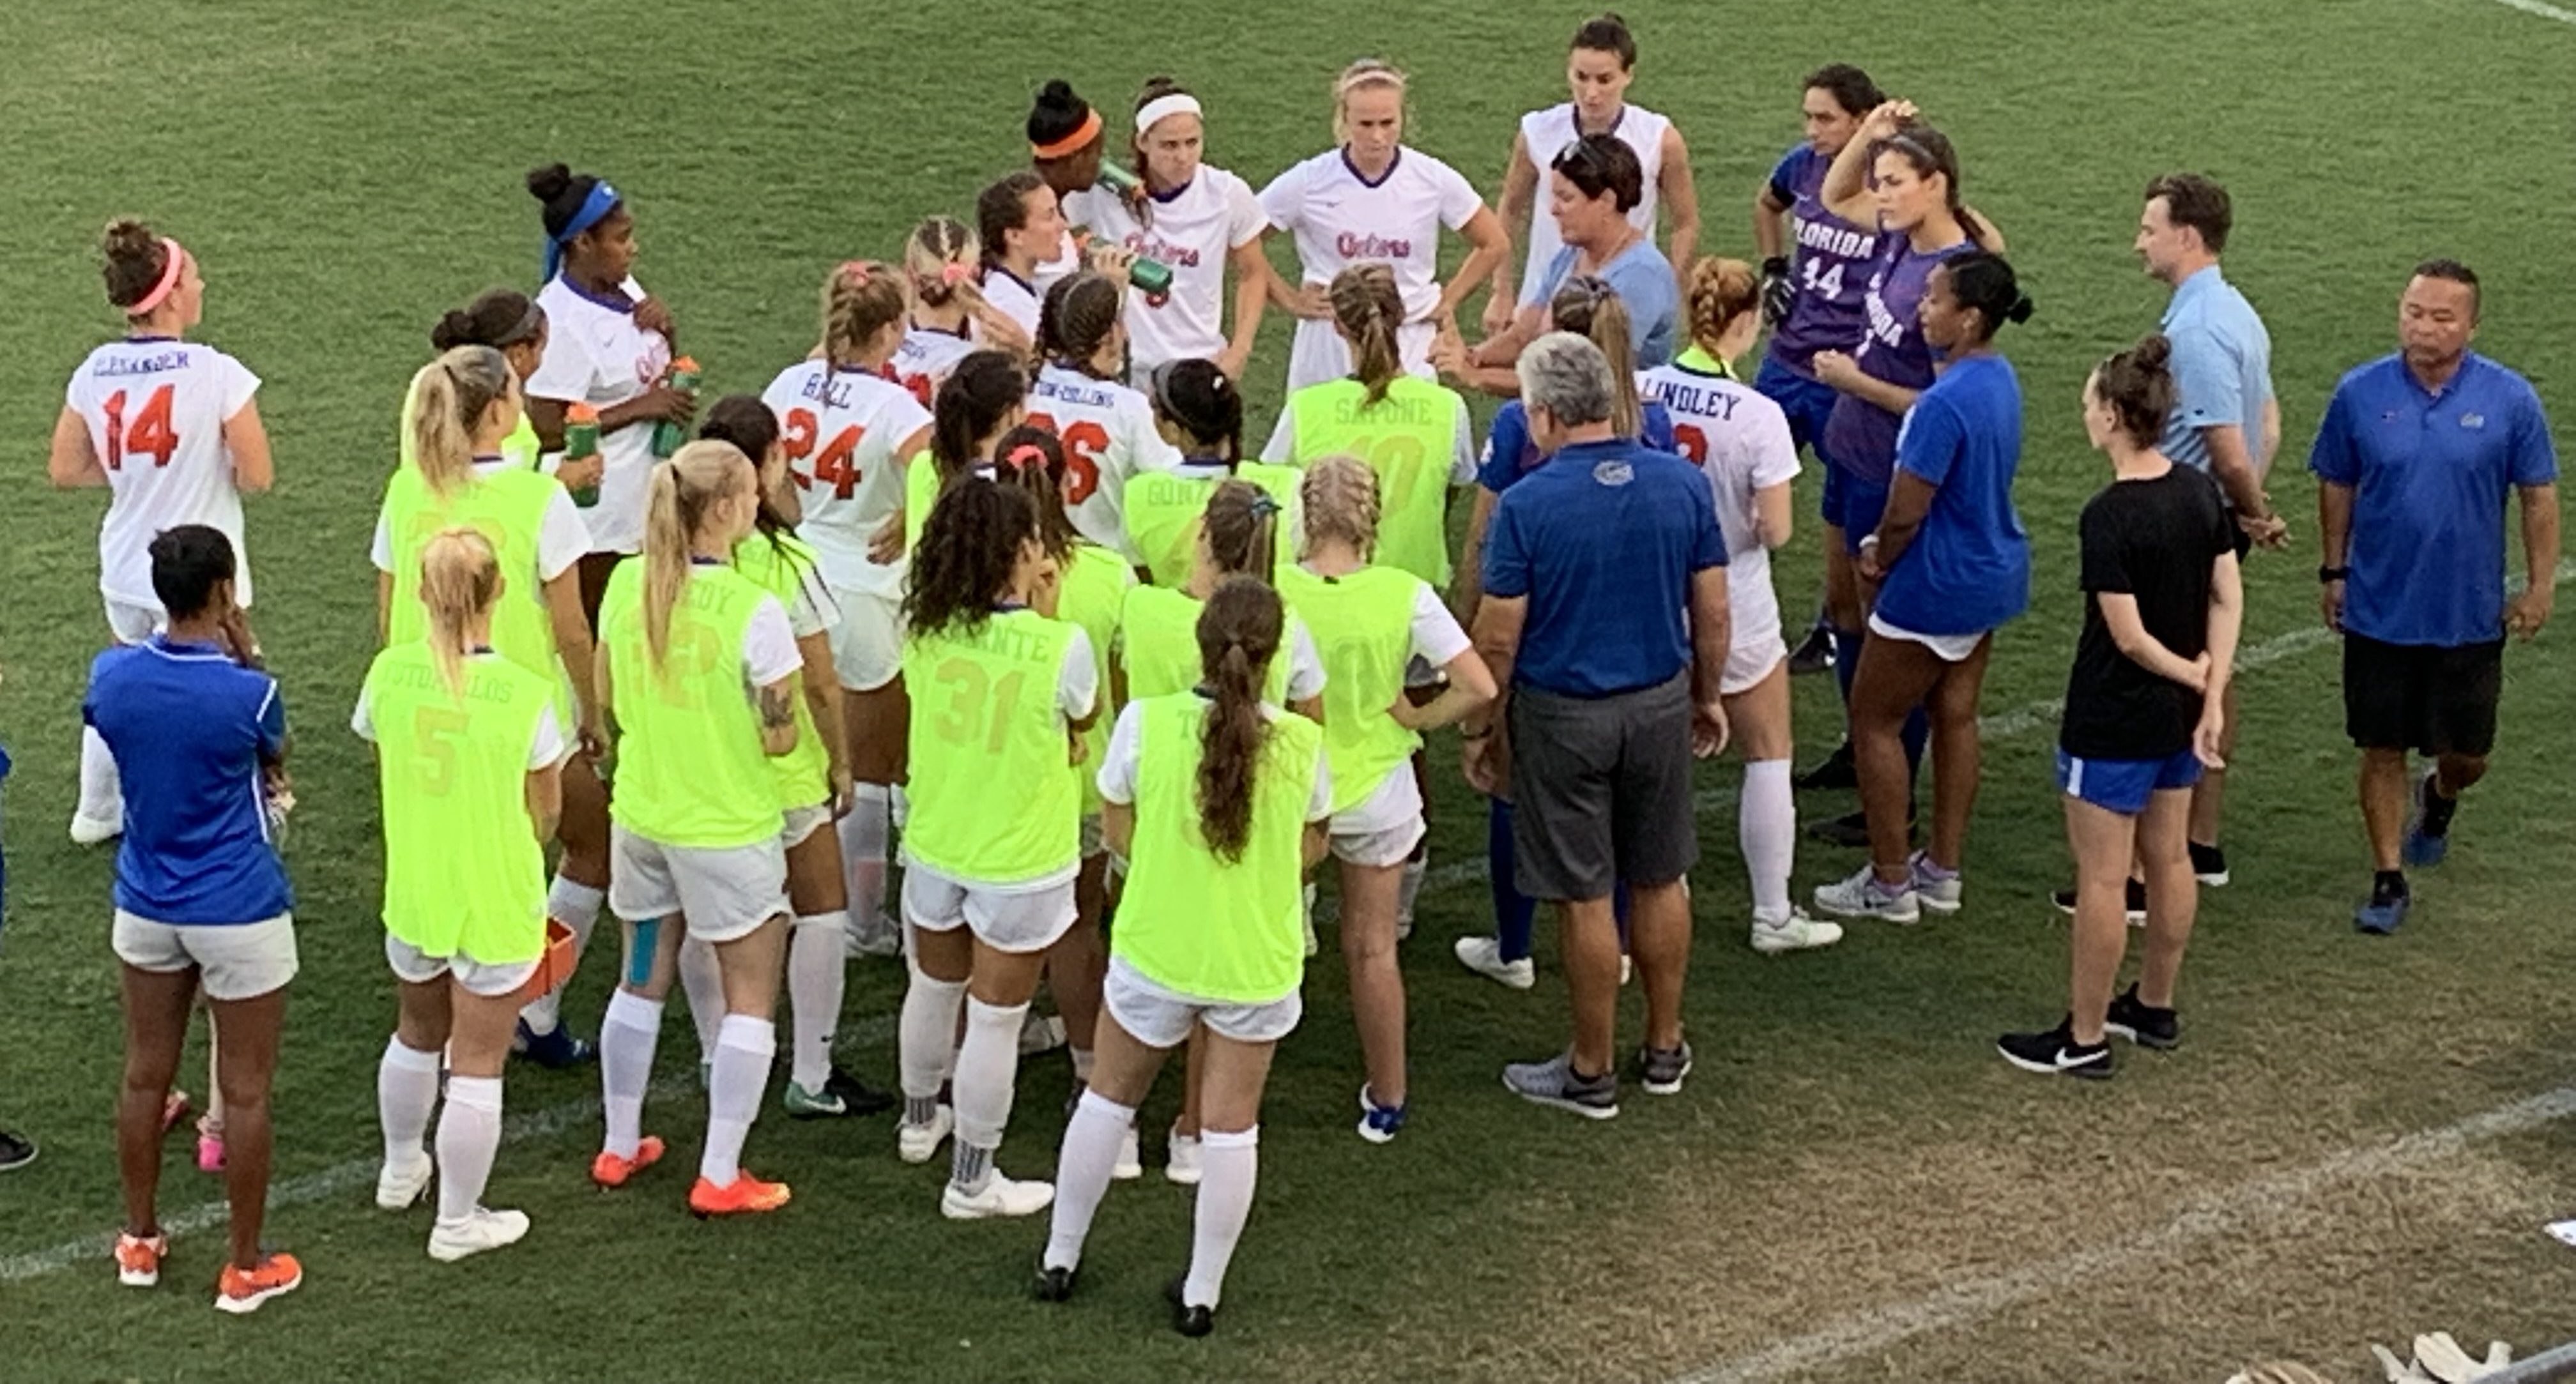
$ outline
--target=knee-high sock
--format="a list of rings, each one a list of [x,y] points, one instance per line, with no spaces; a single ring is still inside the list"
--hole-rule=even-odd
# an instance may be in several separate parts
[[[1027,1004],[1003,1007],[986,1004],[969,996],[966,1003],[967,1019],[965,1038],[958,1048],[953,1089],[958,1157],[964,1158],[969,1147],[987,1157],[1000,1144],[1013,1102],[1020,1030],[1029,1008]],[[974,1186],[981,1181],[973,1168],[963,1180]]]
[[[120,778],[114,758],[105,741],[95,729],[84,726],[79,766],[79,790],[77,815],[93,821],[121,824],[123,801]]]
[[[887,869],[890,834],[890,790],[886,784],[861,783],[856,786],[853,809],[836,823],[848,877],[848,906],[853,919],[863,928],[879,926],[885,913]]]
[[[932,1103],[955,1068],[958,1015],[966,995],[966,983],[936,980],[913,965],[899,1019],[899,1082],[908,1102]],[[907,1117],[923,1122],[914,1112],[908,1110]]]
[[[713,1057],[713,1070],[708,1093],[708,1125],[700,1169],[701,1177],[719,1186],[731,1185],[739,1175],[739,1158],[746,1136],[758,1113],[775,1048],[775,1031],[773,1022],[736,1013],[723,1015]]]
[[[1745,766],[1739,806],[1739,839],[1750,879],[1755,919],[1776,924],[1789,918],[1791,906],[1788,889],[1794,861],[1796,829],[1796,810],[1790,760],[1753,761]]]
[[[410,1167],[426,1156],[425,1141],[438,1093],[441,1053],[411,1049],[397,1037],[389,1039],[380,1064],[378,1076],[379,1110],[387,1165]]]
[[[647,999],[621,988],[612,995],[603,1022],[599,1044],[606,1132],[603,1149],[622,1158],[634,1158],[641,1136],[641,1108],[649,1082],[663,1014],[663,1002]]]
[[[595,927],[604,903],[604,891],[576,882],[559,874],[551,881],[547,898],[547,916],[565,924],[574,936],[576,965]],[[521,1013],[531,1032],[540,1036],[553,1033],[559,1021],[561,989],[556,989],[530,1002]]]
[[[1047,1267],[1076,1268],[1096,1210],[1110,1184],[1118,1153],[1136,1114],[1134,1107],[1122,1105],[1086,1088],[1065,1128],[1056,1177],[1050,1236],[1041,1262]]]
[[[809,1092],[819,1092],[830,1077],[832,1042],[842,1004],[844,985],[844,941],[849,921],[847,911],[796,917],[793,923],[786,969],[792,1023],[791,1080]]]
[[[1192,1258],[1183,1290],[1184,1303],[1213,1308],[1220,1304],[1224,1277],[1247,1221],[1257,1178],[1258,1126],[1238,1132],[1208,1131],[1202,1135],[1203,1178],[1197,1193]]]
[[[437,1161],[439,1170],[438,1219],[453,1224],[465,1220],[479,1205],[498,1151],[503,1117],[503,1083],[499,1077],[452,1077],[436,1136]]]
[[[1512,837],[1514,810],[1512,804],[1498,798],[1489,800],[1488,860],[1489,875],[1501,960],[1517,961],[1530,955],[1536,903],[1518,890],[1514,877],[1516,855]]]
[[[719,1028],[726,1014],[720,965],[712,944],[691,935],[683,939],[677,954],[676,968],[700,1043],[701,1063],[713,1062],[716,1053]]]

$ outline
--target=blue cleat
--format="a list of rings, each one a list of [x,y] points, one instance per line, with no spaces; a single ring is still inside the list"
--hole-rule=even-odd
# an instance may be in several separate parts
[[[2411,903],[2411,895],[2401,873],[2382,872],[2375,882],[2370,899],[2356,910],[2353,923],[2357,931],[2375,935],[2389,935],[2403,924]]]
[[[2404,864],[2416,868],[2429,868],[2440,864],[2446,856],[2448,847],[2447,832],[2457,799],[2440,799],[2434,789],[2435,772],[2429,770],[2420,782],[2413,811],[2405,831],[2401,851]]]
[[[518,1023],[512,1047],[513,1053],[545,1068],[558,1070],[577,1067],[594,1061],[597,1055],[594,1045],[569,1033],[567,1027],[559,1023],[552,1032],[542,1035],[534,1034],[522,1018]]]

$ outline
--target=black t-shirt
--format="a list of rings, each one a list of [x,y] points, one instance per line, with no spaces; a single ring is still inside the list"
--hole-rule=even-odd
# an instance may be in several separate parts
[[[2145,631],[2186,661],[2205,652],[2212,565],[2218,554],[2234,552],[2234,530],[2215,482],[2201,472],[2178,465],[2159,478],[2113,482],[2087,503],[2080,520],[2085,618],[2069,682],[2060,745],[2070,756],[2107,760],[2164,759],[2188,749],[2201,711],[2201,695],[2149,671],[2120,651],[2100,611],[2099,594],[2120,593],[2134,596]]]

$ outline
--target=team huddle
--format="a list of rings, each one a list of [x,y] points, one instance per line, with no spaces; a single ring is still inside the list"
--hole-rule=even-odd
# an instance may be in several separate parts
[[[1428,870],[1429,734],[1456,727],[1465,777],[1487,800],[1493,928],[1455,941],[1470,970],[1528,990],[1536,904],[1559,909],[1572,1034],[1561,1053],[1502,1069],[1518,1096],[1593,1119],[1615,1118],[1623,1078],[1660,1097],[1684,1089],[1696,760],[1735,753],[1749,946],[1767,955],[1832,947],[1848,923],[1960,912],[1978,773],[1978,704],[1994,632],[2031,604],[2029,540],[2013,501],[2024,399],[1998,338],[2033,312],[1995,224],[1968,204],[1951,141],[1851,66],[1823,67],[1801,87],[1806,133],[1754,195],[1754,258],[1706,255],[1687,145],[1671,120],[1625,102],[1637,44],[1604,15],[1569,46],[1570,101],[1522,120],[1494,207],[1454,168],[1404,143],[1404,74],[1361,61],[1333,84],[1334,146],[1259,187],[1205,160],[1209,114],[1166,78],[1136,100],[1128,168],[1107,157],[1110,122],[1059,81],[1028,115],[1029,164],[915,228],[892,260],[850,259],[824,276],[815,348],[756,392],[705,400],[672,309],[636,280],[638,209],[608,180],[554,164],[528,175],[546,240],[539,291],[493,290],[439,317],[407,394],[371,547],[380,643],[346,724],[372,747],[382,792],[384,949],[399,998],[378,1074],[383,1209],[435,1202],[427,1252],[448,1262],[518,1242],[530,1218],[481,1204],[501,1141],[505,1066],[598,1064],[605,1126],[589,1175],[601,1189],[650,1189],[667,1149],[647,1103],[668,997],[678,987],[695,1028],[707,1129],[685,1202],[700,1217],[777,1212],[792,1192],[745,1161],[763,1104],[814,1120],[896,1111],[896,1157],[949,1163],[938,1206],[952,1220],[1050,1216],[1034,1291],[1069,1299],[1109,1184],[1144,1175],[1138,1112],[1178,1051],[1163,1175],[1196,1191],[1192,1251],[1167,1294],[1182,1334],[1209,1332],[1254,1198],[1264,1086],[1319,944],[1316,879],[1329,868],[1354,1020],[1357,1135],[1399,1139],[1412,1109],[1400,949]],[[129,327],[76,371],[52,446],[53,480],[111,490],[99,553],[111,647],[92,668],[74,839],[118,844],[113,927],[130,1033],[117,1130],[128,1217],[114,1249],[120,1282],[152,1287],[170,1250],[155,1205],[184,1035],[202,1006],[214,1054],[197,1162],[225,1177],[233,1216],[216,1306],[243,1313],[301,1284],[303,1266],[259,1242],[272,1147],[268,1095],[297,948],[280,838],[294,806],[284,703],[260,661],[241,499],[274,479],[250,369],[197,340],[205,280],[179,241],[124,220],[105,234],[106,293]],[[2247,557],[2288,540],[2262,484],[2281,437],[2263,323],[2217,269],[2233,213],[2216,183],[2177,173],[2147,187],[2137,247],[2175,296],[2161,327],[2091,371],[2081,409],[2113,477],[2080,517],[2085,621],[2068,683],[2058,768],[2075,862],[2072,989],[2063,1021],[1998,1043],[2017,1067],[2107,1078],[2113,1037],[2169,1049],[2197,890],[2228,880],[2218,836]],[[2400,353],[2346,377],[2317,440],[2327,618],[2345,637],[2347,705],[2378,873],[2357,925],[2393,930],[2494,741],[2503,637],[2546,622],[2556,562],[2555,457],[2531,387],[2466,348],[2480,304],[2473,273],[2433,260],[2406,286]],[[851,959],[901,959],[897,1090],[878,1091],[834,1063]],[[1022,1056],[1066,1047],[1077,1086],[1051,1180],[1002,1170]],[[1791,539],[1803,451],[1819,470],[1826,576],[1813,632],[1784,620],[1769,555]],[[1802,778],[1791,764],[1792,639],[1842,684],[1845,746]],[[1868,850],[1860,870],[1793,899],[1799,790],[1858,789],[1861,811],[1810,833]],[[1295,318],[1284,407],[1252,449],[1242,380],[1271,309]],[[591,1041],[560,1003],[604,916],[616,920],[616,983]],[[2507,601],[2502,507],[2519,493],[2530,585]],[[1616,1000],[1634,975],[1647,1027],[1623,1063]],[[2115,996],[2131,924],[2146,929],[2138,981]],[[1919,849],[1915,779],[1928,756],[1933,784]],[[1269,234],[1290,237],[1296,276],[1272,269]],[[1470,395],[1502,400],[1479,446]]]

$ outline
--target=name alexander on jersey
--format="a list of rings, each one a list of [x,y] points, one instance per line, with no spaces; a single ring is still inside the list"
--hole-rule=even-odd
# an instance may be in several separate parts
[[[186,347],[172,347],[147,356],[133,357],[101,357],[90,372],[95,378],[112,378],[148,374],[188,368],[192,359],[191,353]]]

